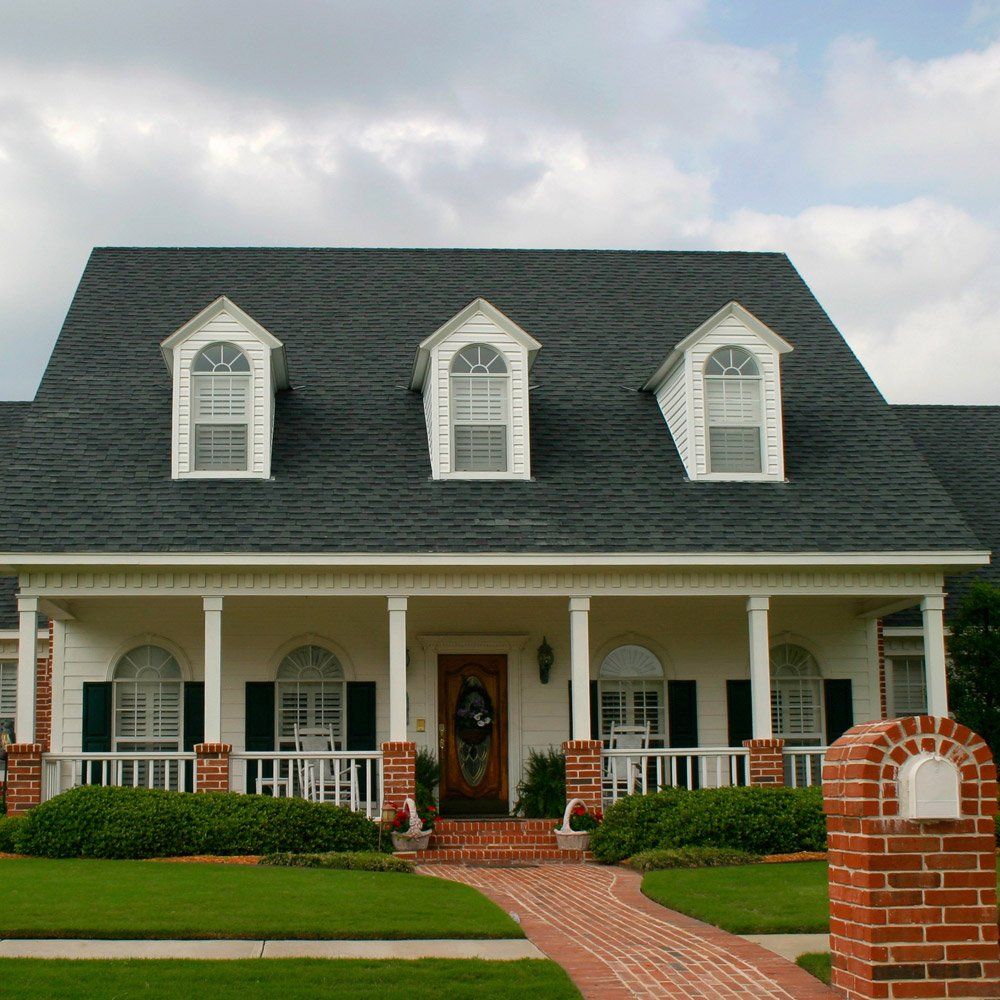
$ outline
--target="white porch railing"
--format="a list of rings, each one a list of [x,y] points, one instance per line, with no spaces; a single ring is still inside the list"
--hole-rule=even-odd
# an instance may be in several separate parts
[[[628,794],[642,794],[670,787],[693,789],[747,784],[747,749],[722,747],[714,748],[603,749],[602,754],[602,779],[604,800],[609,804]]]
[[[788,788],[807,787],[822,784],[822,769],[828,747],[784,748],[784,759],[785,783]]]
[[[196,780],[195,753],[145,752],[118,752],[114,753],[47,753],[43,755],[42,802],[70,789],[83,785],[96,785],[163,789],[175,791],[194,791]]]
[[[381,816],[382,754],[378,751],[341,751],[300,753],[279,751],[262,752],[232,752],[230,760],[230,790],[235,792],[271,795],[277,797],[297,797],[349,807],[353,811],[362,812],[373,820]]]

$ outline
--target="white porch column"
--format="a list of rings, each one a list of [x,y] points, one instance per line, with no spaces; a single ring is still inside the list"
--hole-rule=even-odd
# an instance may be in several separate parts
[[[407,740],[406,719],[406,701],[407,687],[406,664],[406,625],[407,597],[388,597],[389,631],[389,742],[403,742]]]
[[[223,598],[219,596],[203,598],[205,626],[205,652],[204,721],[204,743],[222,743],[222,620]]]
[[[924,634],[927,699],[927,710],[929,715],[943,717],[948,716],[948,701],[946,671],[946,659],[943,615],[945,604],[944,594],[926,594],[921,603]]]
[[[19,628],[17,684],[15,715],[15,740],[19,743],[33,743],[35,739],[35,710],[37,667],[37,625],[38,599],[30,597],[18,597]]]
[[[574,597],[569,599],[570,625],[570,642],[572,709],[572,726],[571,739],[576,740],[589,740],[591,736],[590,703],[590,666],[589,621],[590,597]]]
[[[771,704],[771,688],[769,642],[769,597],[750,597],[747,601],[747,608],[749,631],[749,651],[752,709],[753,739],[768,739],[773,738]]]

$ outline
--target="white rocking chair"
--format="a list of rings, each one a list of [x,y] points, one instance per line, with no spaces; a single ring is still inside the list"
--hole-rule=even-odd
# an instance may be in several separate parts
[[[343,804],[356,808],[358,798],[357,776],[353,762],[319,758],[311,760],[305,755],[298,762],[299,784],[303,797],[313,802],[329,802],[339,805]],[[296,753],[304,755],[314,752],[331,752],[336,749],[332,725],[318,726],[300,726],[296,723],[294,730]]]
[[[605,790],[616,798],[623,795],[645,790],[644,776],[650,740],[650,723],[640,725],[612,724],[608,745],[608,750],[637,750],[636,756],[610,756],[605,758],[604,781]]]

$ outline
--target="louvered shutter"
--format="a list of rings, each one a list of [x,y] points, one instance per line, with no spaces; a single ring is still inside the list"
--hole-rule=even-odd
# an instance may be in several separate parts
[[[271,682],[245,682],[245,749],[253,753],[275,750],[275,684]],[[247,777],[246,792],[251,793],[256,792],[256,782],[258,774],[258,761],[248,761],[246,771]],[[267,779],[273,777],[273,765],[265,761],[262,776]]]
[[[698,747],[697,683],[693,680],[671,680],[667,682],[668,728],[669,746],[676,748]],[[682,759],[677,762],[677,781],[680,786],[688,787],[688,762]],[[700,787],[700,770],[695,766],[691,779],[690,787]]]
[[[248,467],[248,438],[250,379],[246,376],[213,374],[193,377],[194,413],[194,466],[197,471],[245,471]]]
[[[736,748],[742,747],[744,741],[753,738],[752,713],[752,700],[751,681],[744,679],[731,679],[726,681],[727,712],[728,732],[727,730],[728,746]],[[737,784],[743,785],[747,784],[746,759],[741,756],[737,761]]]
[[[506,399],[508,388],[507,379],[481,376],[457,376],[452,379],[452,394],[455,471],[506,471],[508,463],[507,452],[507,429]]]
[[[895,716],[926,715],[926,674],[924,658],[920,656],[908,656],[906,657],[893,657],[891,661],[892,696],[892,711]]]
[[[84,752],[107,752],[111,751],[112,727],[112,684],[108,682],[84,682],[82,693],[82,748]]]
[[[761,458],[760,402],[761,382],[757,379],[735,378],[707,378],[705,384],[710,468],[712,472],[762,472]]]
[[[760,433],[758,428],[721,427],[709,427],[709,438],[711,472],[761,472],[761,462]]]
[[[15,661],[2,661],[0,665],[0,717],[13,717],[16,713],[17,665]]]
[[[853,704],[852,683],[850,679],[828,679],[823,681],[826,716],[826,741],[829,746],[853,726]]]

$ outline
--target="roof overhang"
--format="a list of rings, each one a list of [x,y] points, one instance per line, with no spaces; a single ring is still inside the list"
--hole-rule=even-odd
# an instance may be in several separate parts
[[[410,383],[410,389],[418,392],[422,390],[432,350],[477,314],[480,313],[527,350],[529,371],[542,345],[512,320],[483,298],[476,298],[458,313],[421,342],[418,347]]]
[[[652,376],[641,388],[646,391],[655,391],[683,357],[686,352],[727,319],[735,318],[754,333],[778,354],[784,354],[793,351],[793,346],[772,330],[744,307],[734,300],[728,303],[677,344]]]
[[[214,301],[161,342],[160,349],[168,369],[173,374],[174,350],[191,335],[222,313],[226,313],[243,326],[269,349],[275,390],[287,389],[289,385],[287,362],[284,344],[226,296],[222,295]]]

